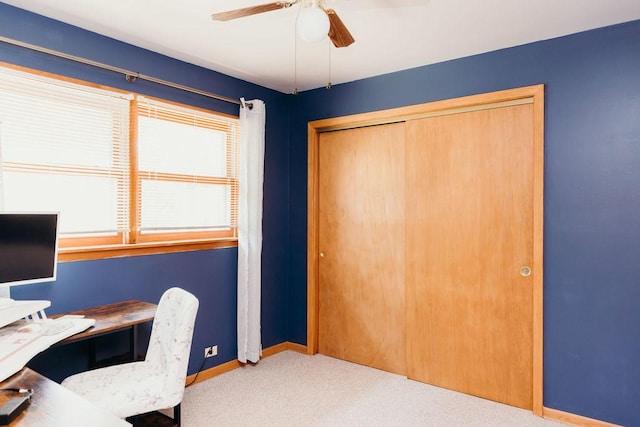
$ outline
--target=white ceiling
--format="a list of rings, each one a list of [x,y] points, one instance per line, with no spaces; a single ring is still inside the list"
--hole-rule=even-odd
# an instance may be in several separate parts
[[[623,22],[640,19],[640,0],[325,0],[327,8],[334,8],[356,40],[350,47],[335,49],[328,40],[313,44],[306,44],[295,37],[295,24],[300,5],[225,22],[212,21],[211,13],[271,2],[263,0],[2,0],[6,3],[191,63],[286,93],[323,87],[329,82],[336,84],[559,36]],[[154,75],[152,70],[140,70],[143,74]]]

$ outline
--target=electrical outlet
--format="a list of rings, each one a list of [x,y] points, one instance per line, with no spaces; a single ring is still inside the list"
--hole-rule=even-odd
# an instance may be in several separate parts
[[[217,355],[217,344],[216,346],[206,347],[204,351],[204,356],[205,358],[212,357]]]

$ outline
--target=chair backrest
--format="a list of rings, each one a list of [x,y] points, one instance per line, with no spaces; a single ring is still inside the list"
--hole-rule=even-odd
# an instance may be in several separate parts
[[[164,387],[165,396],[172,396],[176,406],[182,399],[186,378],[196,316],[199,304],[198,299],[192,294],[178,287],[174,287],[165,291],[160,300],[153,323],[150,339],[145,361],[157,365],[157,369],[166,377]]]

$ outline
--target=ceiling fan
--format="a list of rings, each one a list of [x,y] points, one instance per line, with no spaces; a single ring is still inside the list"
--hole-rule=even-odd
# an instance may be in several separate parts
[[[237,9],[213,14],[212,19],[218,21],[226,21],[281,9],[285,9],[302,2],[303,9],[300,12],[298,23],[301,37],[307,41],[317,41],[325,35],[328,35],[335,47],[339,48],[351,45],[355,40],[340,18],[333,9],[327,9],[324,5],[324,0],[293,0],[287,1],[285,0]]]

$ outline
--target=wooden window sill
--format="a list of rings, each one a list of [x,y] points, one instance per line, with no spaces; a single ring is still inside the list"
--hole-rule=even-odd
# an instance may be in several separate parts
[[[58,259],[59,262],[64,262],[134,256],[191,251],[205,250],[229,247],[237,247],[237,238],[233,237],[225,238],[195,240],[173,241],[130,244],[111,245],[82,247],[59,248]]]

